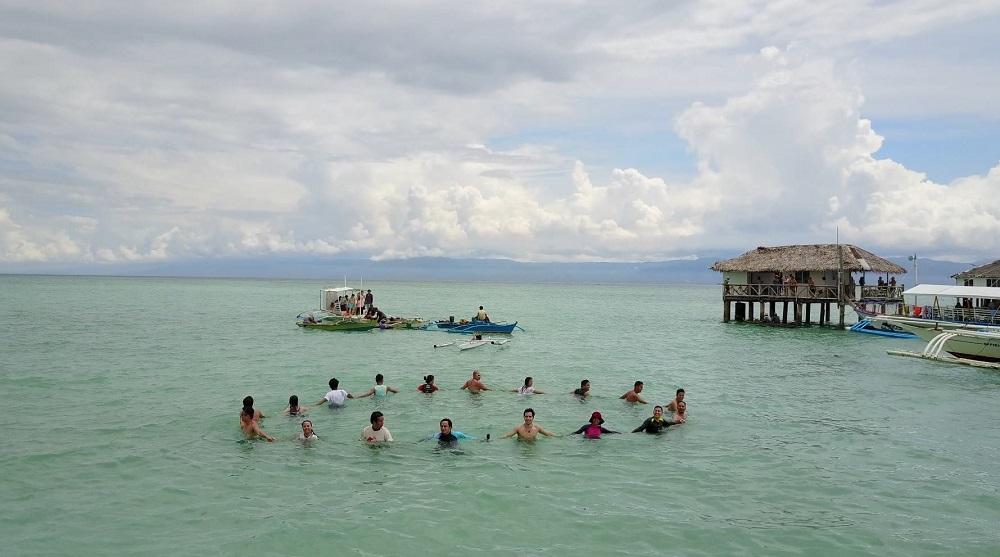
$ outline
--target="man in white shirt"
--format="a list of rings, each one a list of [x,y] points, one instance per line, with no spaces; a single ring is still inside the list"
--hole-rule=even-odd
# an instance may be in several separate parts
[[[333,377],[329,382],[330,392],[327,393],[323,399],[316,403],[316,405],[328,404],[329,408],[340,408],[344,407],[346,398],[355,398],[354,396],[339,388],[339,380]]]
[[[393,439],[388,429],[384,427],[384,416],[382,412],[374,411],[370,417],[371,425],[364,428],[361,436],[362,440],[369,442],[392,442]]]

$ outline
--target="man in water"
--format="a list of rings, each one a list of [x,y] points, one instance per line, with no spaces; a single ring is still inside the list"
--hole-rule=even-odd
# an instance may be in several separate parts
[[[384,427],[384,417],[383,412],[375,411],[371,413],[370,420],[371,425],[364,428],[362,434],[362,440],[369,442],[392,442],[393,439],[388,429]]]
[[[344,408],[346,398],[355,398],[354,396],[339,388],[339,380],[335,378],[331,378],[329,384],[330,390],[316,405],[328,404],[329,408]]]
[[[477,437],[467,435],[459,431],[454,431],[452,420],[448,418],[445,418],[440,421],[440,432],[422,439],[421,441],[432,439],[437,439],[441,443],[450,443],[457,442],[458,439],[467,439],[478,440]]]
[[[657,405],[654,408],[653,416],[647,419],[638,427],[631,432],[644,432],[652,434],[658,434],[671,425],[678,425],[680,422],[669,421],[663,418],[663,413],[664,411],[662,406]]]
[[[508,433],[501,437],[501,439],[506,439],[516,434],[520,440],[536,440],[538,433],[552,437],[557,437],[557,435],[550,432],[539,425],[533,423],[535,413],[531,407],[523,411],[524,423],[517,426]]]
[[[667,405],[666,409],[667,411],[676,412],[678,407],[679,403],[684,401],[685,394],[685,390],[683,388],[679,388],[676,392],[675,398]]]
[[[380,373],[375,376],[376,385],[363,395],[359,395],[353,398],[363,398],[374,395],[377,400],[386,396],[388,392],[398,393],[398,390],[388,386],[384,385],[384,376]]]
[[[263,431],[259,425],[259,420],[265,417],[259,410],[253,408],[254,400],[252,396],[248,396],[243,399],[243,407],[240,413],[240,426],[243,434],[250,438],[257,436],[261,437],[272,443],[275,439]]]
[[[460,389],[461,390],[468,390],[472,393],[476,393],[489,390],[487,386],[481,381],[481,374],[479,370],[473,370],[472,379],[466,381]]]
[[[479,306],[479,309],[474,319],[480,321],[488,322],[491,320],[485,311],[483,306]]]
[[[648,404],[640,395],[643,389],[643,381],[636,381],[634,384],[634,388],[621,396],[620,399],[623,399],[630,403],[637,403]]]
[[[590,385],[590,381],[585,379],[581,381],[581,385],[580,388],[576,389],[570,393],[579,397],[584,398],[589,396]]]

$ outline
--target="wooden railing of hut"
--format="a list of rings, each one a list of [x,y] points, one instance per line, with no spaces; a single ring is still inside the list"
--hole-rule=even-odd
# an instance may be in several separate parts
[[[902,304],[902,286],[870,286],[858,287],[851,285],[838,286],[834,285],[739,284],[724,282],[723,287],[724,311],[723,320],[728,323],[732,318],[731,307],[735,305],[735,317],[737,321],[763,321],[765,314],[769,316],[772,323],[787,324],[791,323],[800,324],[811,322],[813,304],[819,306],[819,324],[831,324],[833,304],[837,305],[840,311],[839,326],[844,327],[844,309],[857,302],[863,301],[875,305],[881,305]],[[760,304],[759,313],[755,319],[754,304]],[[781,315],[777,314],[778,304],[782,304]],[[791,308],[791,321],[788,315]]]

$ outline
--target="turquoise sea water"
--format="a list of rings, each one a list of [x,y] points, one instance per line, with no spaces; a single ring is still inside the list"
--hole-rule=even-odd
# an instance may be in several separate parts
[[[920,349],[923,343],[818,328],[784,329],[721,323],[721,287],[371,282],[377,305],[394,314],[466,318],[482,303],[495,320],[518,320],[523,327],[509,344],[462,351],[432,345],[455,339],[446,333],[417,331],[326,332],[298,330],[294,315],[317,306],[319,281],[0,276],[0,507],[0,555],[408,555],[992,555],[1000,551],[1000,449],[1000,373],[888,356],[886,348]],[[523,408],[534,407],[538,424],[560,433],[572,432],[598,409],[611,429],[630,431],[652,412],[651,406],[630,406],[617,399],[637,379],[645,381],[647,401],[666,404],[678,386],[687,389],[690,421],[661,435],[626,434],[587,441],[576,436],[527,442],[495,439],[521,422]],[[310,405],[323,397],[333,376],[352,394],[367,391],[380,371],[401,393],[384,400],[351,400],[343,411],[314,407],[309,413],[322,440],[306,445],[291,441],[299,422],[279,415],[292,393]],[[244,441],[237,426],[240,400],[249,393],[267,416],[262,425],[278,442]],[[494,439],[445,449],[418,439],[434,432],[441,417],[451,417],[458,431]],[[382,410],[396,443],[372,447],[357,440],[374,409]],[[474,395],[457,390],[475,368],[495,391]],[[526,397],[510,393],[528,374],[546,394]],[[433,372],[442,391],[429,396],[414,391],[425,374]],[[593,398],[582,403],[568,394],[585,377],[592,381]]]

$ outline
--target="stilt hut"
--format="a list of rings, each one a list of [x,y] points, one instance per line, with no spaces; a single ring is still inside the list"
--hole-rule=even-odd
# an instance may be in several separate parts
[[[724,322],[732,320],[731,308],[735,308],[735,320],[788,324],[812,323],[812,307],[818,305],[818,324],[830,324],[833,304],[839,307],[839,326],[844,327],[845,307],[857,302],[886,305],[902,303],[903,285],[891,284],[858,288],[851,273],[866,273],[906,274],[906,269],[856,246],[843,244],[823,244],[770,247],[759,247],[736,258],[715,263],[710,269],[723,273]],[[755,306],[760,308],[755,316]]]

